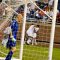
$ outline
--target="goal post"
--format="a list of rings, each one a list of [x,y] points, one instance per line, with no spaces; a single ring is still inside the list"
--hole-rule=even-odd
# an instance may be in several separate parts
[[[57,9],[58,4],[58,0],[54,0],[54,13],[53,17],[52,22],[51,34],[50,41],[49,54],[49,59],[47,60],[52,60],[53,49],[54,41],[55,29],[56,21]]]
[[[37,4],[32,1],[34,0],[20,0],[24,2],[24,14],[22,27],[21,31],[22,30],[21,36],[22,37],[18,36],[22,39],[18,41],[17,44],[17,49],[15,53],[17,55],[12,56],[17,58],[19,54],[19,59],[15,59],[18,60],[52,60],[53,48],[54,40],[55,28],[56,18],[57,10],[58,0],[54,0],[54,14],[53,18],[52,18],[47,14],[43,11],[44,10],[40,8],[36,5]],[[24,45],[24,41],[27,29],[29,28],[32,23],[28,23],[26,22],[27,16],[27,10],[28,6],[26,5],[28,5],[28,1],[38,8],[39,9],[44,13],[51,19],[52,19],[52,23],[52,24],[49,25],[48,23],[44,23],[46,24],[37,22],[33,23],[35,25],[39,25],[39,30],[37,34],[37,38],[36,39],[37,45],[34,44],[34,45],[31,44],[29,45],[25,43]],[[1,53],[0,56],[1,56],[0,59],[3,59],[4,60],[6,55],[7,55],[8,50],[6,50],[6,48],[2,49],[4,48],[0,45],[1,50],[0,48],[1,51],[0,52]],[[18,13],[14,10],[12,8],[12,11],[16,13],[18,16]],[[5,26],[3,24],[5,23],[3,22],[2,26]],[[0,26],[1,28],[0,29],[2,29],[1,24]],[[6,6],[7,6],[7,5],[5,2]],[[14,59],[15,60],[13,57],[12,60]],[[5,51],[3,50],[5,49]],[[4,28],[3,29],[4,31]],[[2,54],[2,57],[1,55]]]
[[[54,0],[54,15],[52,21],[52,25],[51,32],[50,43],[49,52],[49,56],[48,60],[52,60],[52,55],[53,47],[54,39],[55,27],[56,20],[57,8],[58,0]],[[24,48],[23,47],[23,40],[25,39],[20,40],[22,41],[21,44],[22,49],[21,52]],[[21,55],[20,54],[21,60],[22,60],[22,58],[23,54],[22,54],[24,51],[20,53]],[[50,19],[51,17],[45,13]],[[25,9],[27,8],[26,3],[25,5]],[[26,12],[28,10],[25,10],[25,13],[26,15]],[[25,14],[25,20],[26,22],[26,16]],[[24,36],[26,34],[24,33],[22,34],[25,34],[21,36]],[[29,0],[33,3],[31,4],[34,4],[31,0]],[[44,12],[43,9],[42,11]],[[24,22],[23,24],[25,24]],[[38,8],[39,8],[39,7],[38,6]],[[41,9],[40,8],[40,10],[41,10]],[[24,26],[25,28],[25,25]],[[23,38],[24,38],[25,37],[23,37]]]
[[[21,45],[20,52],[20,60],[22,60],[23,52],[24,41],[25,31],[26,22],[26,18],[27,14],[26,16],[27,12],[27,0],[24,0],[25,3],[24,14],[23,24],[22,29],[21,41]]]

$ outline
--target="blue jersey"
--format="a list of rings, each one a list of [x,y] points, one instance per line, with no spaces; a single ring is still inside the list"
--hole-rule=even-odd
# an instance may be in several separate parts
[[[15,19],[13,20],[12,20],[11,24],[12,34],[15,39],[16,39],[17,35],[18,27],[18,23]],[[11,48],[16,46],[16,41],[12,41],[10,37],[8,39],[7,46],[6,47],[10,49],[11,49]]]
[[[18,28],[18,23],[15,19],[11,21],[13,22],[11,24],[12,34],[16,40]]]

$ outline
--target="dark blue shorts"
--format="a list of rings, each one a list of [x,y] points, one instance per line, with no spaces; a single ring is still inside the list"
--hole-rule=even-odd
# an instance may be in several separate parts
[[[11,49],[11,48],[16,46],[16,41],[11,41],[13,40],[9,39],[6,46],[7,48]]]

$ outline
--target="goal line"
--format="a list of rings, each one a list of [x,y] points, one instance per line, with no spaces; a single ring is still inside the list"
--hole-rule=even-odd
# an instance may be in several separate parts
[[[0,56],[0,60],[5,60],[5,58],[1,57]],[[18,60],[20,59],[12,58],[12,60]]]

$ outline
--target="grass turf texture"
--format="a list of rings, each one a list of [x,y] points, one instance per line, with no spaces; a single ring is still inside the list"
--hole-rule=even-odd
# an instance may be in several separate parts
[[[35,46],[29,45],[24,45],[24,51],[23,56],[23,60],[48,60],[48,47]],[[53,60],[60,60],[60,49],[58,48],[54,48],[53,55]],[[0,57],[4,57],[7,56],[1,53],[2,52],[3,52],[7,54],[9,50],[2,46],[0,42]],[[19,53],[20,49],[19,51],[20,45],[19,41],[18,43],[17,41],[17,46],[16,47],[17,49],[13,56],[15,58],[19,58]]]

